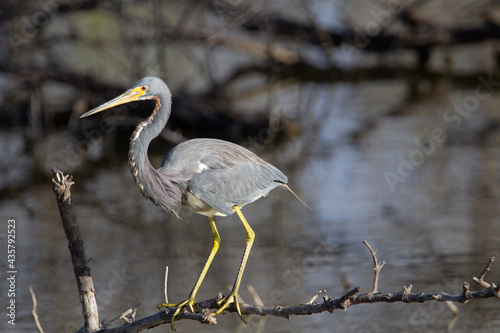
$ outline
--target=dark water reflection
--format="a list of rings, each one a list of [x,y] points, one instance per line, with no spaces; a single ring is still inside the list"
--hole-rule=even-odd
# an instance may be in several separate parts
[[[462,284],[480,272],[491,256],[500,257],[499,198],[500,141],[496,132],[483,140],[477,140],[481,127],[494,119],[499,97],[492,95],[455,129],[443,120],[443,112],[475,92],[471,89],[449,88],[444,98],[431,97],[406,102],[407,90],[405,83],[392,81],[329,86],[292,86],[317,101],[302,116],[303,134],[278,146],[268,145],[260,154],[287,174],[293,189],[315,209],[311,212],[285,191],[276,190],[267,197],[243,209],[257,236],[242,284],[241,296],[244,301],[254,302],[245,285],[252,284],[266,305],[290,305],[308,301],[317,290],[327,289],[330,296],[337,297],[345,291],[340,279],[343,273],[352,286],[359,285],[367,292],[372,284],[372,261],[362,241],[367,239],[387,264],[382,271],[379,289],[384,292],[395,292],[412,283],[414,291],[460,293]],[[88,166],[93,172],[76,174],[73,198],[91,264],[102,319],[109,319],[140,303],[138,318],[155,312],[155,305],[163,300],[164,269],[169,266],[169,296],[171,301],[182,300],[187,296],[211,248],[211,234],[205,218],[185,211],[182,223],[142,198],[129,173],[125,153],[110,153],[106,164]],[[32,332],[30,284],[37,294],[40,319],[47,332],[70,332],[83,324],[68,250],[48,179],[11,199],[1,201],[1,216],[16,218],[18,227],[18,327]],[[247,328],[233,314],[218,316],[218,326],[208,327],[184,321],[177,324],[179,331],[243,332],[342,331],[445,332],[453,316],[446,303],[357,305],[344,312],[286,319],[252,317]],[[244,246],[245,233],[236,216],[216,219],[223,242],[198,296],[200,300],[213,297],[220,291],[226,291],[234,278]],[[457,305],[460,313],[452,332],[492,332],[500,330],[498,299],[487,299]],[[407,160],[418,147],[414,140],[427,140],[436,128],[442,128],[447,138],[409,174],[390,187],[384,174],[389,171],[397,175],[401,155]],[[486,280],[499,281],[500,269],[494,265]],[[150,151],[151,159],[158,165],[164,151]],[[402,116],[391,115],[398,107],[408,111]],[[154,332],[169,330],[163,326]]]

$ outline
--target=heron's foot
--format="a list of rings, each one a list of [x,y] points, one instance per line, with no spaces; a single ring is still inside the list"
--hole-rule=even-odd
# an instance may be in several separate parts
[[[195,312],[193,306],[195,303],[195,298],[191,296],[189,298],[181,302],[176,304],[174,303],[164,303],[157,305],[157,308],[160,309],[163,307],[172,308],[177,308],[173,315],[172,314],[171,325],[171,329],[175,331],[176,331],[176,328],[174,322],[177,315],[187,306],[188,306],[190,311],[194,313]]]
[[[219,305],[219,309],[216,312],[212,314],[213,316],[217,315],[221,313],[232,303],[236,306],[237,312],[241,320],[247,325],[248,325],[248,323],[245,318],[243,318],[240,307],[238,301],[238,292],[233,289],[230,294],[230,295],[225,297],[221,300],[216,303]]]

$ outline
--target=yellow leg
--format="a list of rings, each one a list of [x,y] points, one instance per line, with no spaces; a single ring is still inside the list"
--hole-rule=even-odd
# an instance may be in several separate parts
[[[245,268],[246,264],[255,236],[255,234],[243,215],[239,207],[240,206],[233,206],[242,223],[247,233],[245,250],[242,259],[235,282],[229,296],[226,297],[219,302],[220,307],[214,315],[220,314],[225,309],[230,305],[228,304],[234,303],[236,307],[238,313],[242,321],[247,324],[246,320],[242,316],[238,301],[238,293],[242,276]]]
[[[188,306],[192,313],[194,311],[193,306],[196,301],[196,296],[204,278],[218,249],[220,245],[220,236],[218,232],[214,221],[212,217],[208,217],[213,237],[213,247],[209,256],[202,271],[199,276],[188,298],[180,303],[176,304],[171,304],[167,303],[163,304],[159,304],[157,307],[160,309],[162,307],[178,307],[172,317],[171,326],[172,330],[176,330],[174,323],[175,318],[180,312],[184,307]]]

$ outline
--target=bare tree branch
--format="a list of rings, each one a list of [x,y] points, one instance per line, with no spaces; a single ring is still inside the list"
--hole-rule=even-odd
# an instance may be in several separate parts
[[[168,298],[168,276],[169,268],[167,265],[165,271],[164,289],[165,303],[167,304],[169,303]]]
[[[377,260],[376,252],[365,240],[364,243],[370,251],[374,265],[374,279],[372,291],[365,294],[359,294],[361,287],[355,287],[336,299],[323,295],[323,302],[315,302],[325,291],[319,291],[306,303],[289,306],[265,306],[256,296],[256,305],[240,303],[241,315],[276,316],[286,318],[298,315],[308,315],[327,311],[331,313],[336,310],[345,310],[351,306],[359,304],[384,302],[385,303],[399,302],[410,303],[421,303],[429,301],[440,301],[465,303],[473,299],[499,297],[499,286],[493,283],[486,283],[483,278],[491,268],[494,258],[491,259],[483,271],[478,276],[473,278],[476,283],[487,289],[471,292],[469,283],[463,282],[462,293],[458,295],[453,295],[442,292],[430,293],[412,293],[412,285],[404,286],[400,292],[390,293],[382,293],[378,291],[378,285],[379,273],[386,262]],[[60,171],[54,170],[53,183],[62,220],[67,235],[75,273],[78,282],[86,326],[81,328],[78,332],[88,332],[91,324],[99,329],[99,324],[93,284],[83,246],[83,242],[71,203],[70,188],[73,184],[71,175],[63,175]],[[100,333],[137,332],[163,324],[170,323],[176,308],[168,308],[144,318],[135,321],[136,308],[126,311],[111,321],[103,324]],[[205,324],[217,324],[216,319],[210,311],[219,309],[218,302],[224,297],[220,293],[217,297],[194,304],[195,313],[189,312],[185,309],[177,315],[176,321],[185,319],[198,321]],[[115,328],[106,328],[106,326],[118,319],[123,319],[125,324]],[[237,312],[236,306],[232,304],[225,310],[229,312]],[[254,289],[252,294],[257,295]]]
[[[495,260],[495,257],[492,257],[489,261],[485,268],[484,269],[481,273],[477,278],[480,281],[484,281],[484,276],[485,278],[486,273],[490,271],[491,266]],[[489,285],[485,285],[486,288],[489,288]],[[476,278],[473,279],[476,280]]]
[[[83,239],[76,219],[76,215],[72,207],[70,188],[74,183],[71,175],[65,175],[60,171],[53,169],[53,189],[57,198],[57,202],[63,226],[68,241],[68,245],[71,255],[74,273],[76,278],[80,296],[86,331],[93,332],[99,330],[99,320],[98,311],[93,281],[90,272],[90,268],[87,264],[88,262],[83,243]]]
[[[369,303],[391,303],[395,302],[414,303],[423,303],[429,301],[452,302],[465,303],[473,299],[498,297],[495,293],[487,289],[479,291],[471,292],[468,282],[464,282],[462,293],[458,295],[453,295],[442,292],[432,293],[411,293],[413,285],[405,286],[400,292],[392,293],[376,293],[371,292],[366,294],[356,295],[361,291],[361,287],[354,288],[339,298],[333,299],[325,295],[322,302],[313,302],[322,292],[316,293],[311,302],[286,307],[282,306],[277,306],[271,307],[257,304],[255,305],[240,303],[240,307],[242,315],[257,315],[264,316],[269,315],[286,318],[297,315],[307,315],[325,312],[327,311],[331,313],[336,310],[345,310],[349,307],[355,305]],[[175,308],[171,308],[140,320],[132,324],[128,324],[112,329],[101,331],[106,333],[129,332],[136,332],[162,324],[170,322],[171,315],[175,310]],[[224,296],[220,295],[217,297],[194,304],[195,311],[201,311],[201,314],[195,314],[185,311],[181,312],[175,321],[187,319],[196,320],[208,324],[215,324],[215,318],[209,315],[209,309],[218,309],[218,301]],[[229,312],[236,312],[236,307],[232,304],[225,310]]]
[[[489,261],[489,262],[481,273],[478,277],[473,277],[473,280],[478,284],[486,288],[492,292],[498,297],[500,297],[500,282],[496,284],[492,282],[493,283],[487,283],[484,279],[486,273],[490,271],[490,268],[494,261],[495,261],[495,257],[492,257]]]
[[[374,275],[373,286],[372,290],[369,294],[374,294],[378,293],[378,282],[380,271],[385,264],[385,261],[379,262],[376,256],[376,250],[373,250],[369,244],[366,240],[362,242],[364,243],[368,248],[369,249],[373,259],[374,265]]]
[[[37,328],[40,333],[44,333],[44,331],[40,323],[39,318],[37,312],[37,301],[36,296],[33,290],[32,286],[29,286],[29,290],[32,297],[33,304],[32,313],[35,323]]]

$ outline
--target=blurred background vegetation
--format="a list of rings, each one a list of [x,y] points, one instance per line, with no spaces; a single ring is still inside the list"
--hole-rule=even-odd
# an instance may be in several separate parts
[[[479,273],[491,256],[500,256],[500,205],[500,94],[500,1],[407,0],[294,0],[251,1],[247,0],[149,0],[145,1],[77,0],[3,1],[0,5],[0,217],[17,219],[19,228],[19,279],[20,327],[33,330],[28,284],[38,291],[40,320],[51,332],[72,331],[81,327],[81,314],[69,260],[49,180],[53,166],[75,175],[74,196],[90,256],[103,317],[110,318],[141,302],[139,316],[150,314],[161,300],[165,261],[171,269],[171,299],[185,299],[208,253],[211,238],[205,221],[189,214],[182,225],[140,197],[127,167],[128,141],[134,127],[152,111],[149,102],[135,103],[80,121],[79,115],[122,92],[143,76],[158,76],[168,84],[174,95],[172,117],[163,133],[150,146],[150,158],[156,167],[170,147],[193,137],[216,137],[236,142],[258,153],[285,172],[293,189],[315,209],[311,212],[280,191],[246,208],[245,215],[258,234],[243,283],[253,283],[267,305],[288,305],[308,300],[319,289],[328,289],[331,297],[341,294],[347,285],[361,284],[367,291],[372,279],[371,261],[361,241],[366,239],[379,251],[380,259],[388,262],[381,274],[380,291],[400,291],[402,284],[414,283],[414,290],[460,292],[462,281]],[[496,299],[464,305],[457,323],[448,322],[452,315],[443,303],[402,308],[381,305],[350,309],[347,313],[302,318],[292,321],[252,319],[249,329],[240,327],[237,318],[226,316],[216,328],[201,327],[196,323],[178,323],[190,331],[207,330],[331,331],[332,321],[339,330],[441,332],[452,327],[454,332],[492,332],[500,329]],[[240,257],[230,250],[243,246],[240,224],[221,222],[222,246],[199,297],[212,297],[232,279]],[[499,281],[495,264],[490,279]],[[249,302],[253,299],[242,290],[242,298]],[[120,288],[109,286],[115,276]]]
[[[3,180],[1,189],[29,184],[32,172],[47,174],[54,164],[70,171],[81,168],[87,158],[100,159],[96,147],[78,144],[82,139],[82,130],[95,127],[95,121],[78,121],[78,116],[92,107],[116,95],[143,76],[159,76],[167,82],[174,93],[173,114],[163,138],[174,143],[193,136],[220,137],[240,142],[272,123],[304,117],[312,101],[302,98],[276,95],[277,87],[309,82],[330,84],[402,79],[408,84],[408,99],[436,93],[444,79],[451,84],[474,86],[480,73],[497,73],[499,65],[500,12],[495,1],[285,1],[216,0],[212,1],[86,1],[43,0],[39,1],[4,1],[0,7],[2,40],[0,57],[1,125],[3,133],[15,130],[14,137],[4,133],[0,168],[10,181]],[[118,128],[131,128],[149,109],[141,105],[146,111],[120,121],[108,118],[106,135]],[[68,154],[69,150],[76,152],[75,161],[64,163],[58,154]],[[32,163],[11,164],[18,158]],[[299,128],[290,125],[290,134],[295,133]],[[392,114],[405,113],[404,109],[395,109]]]

